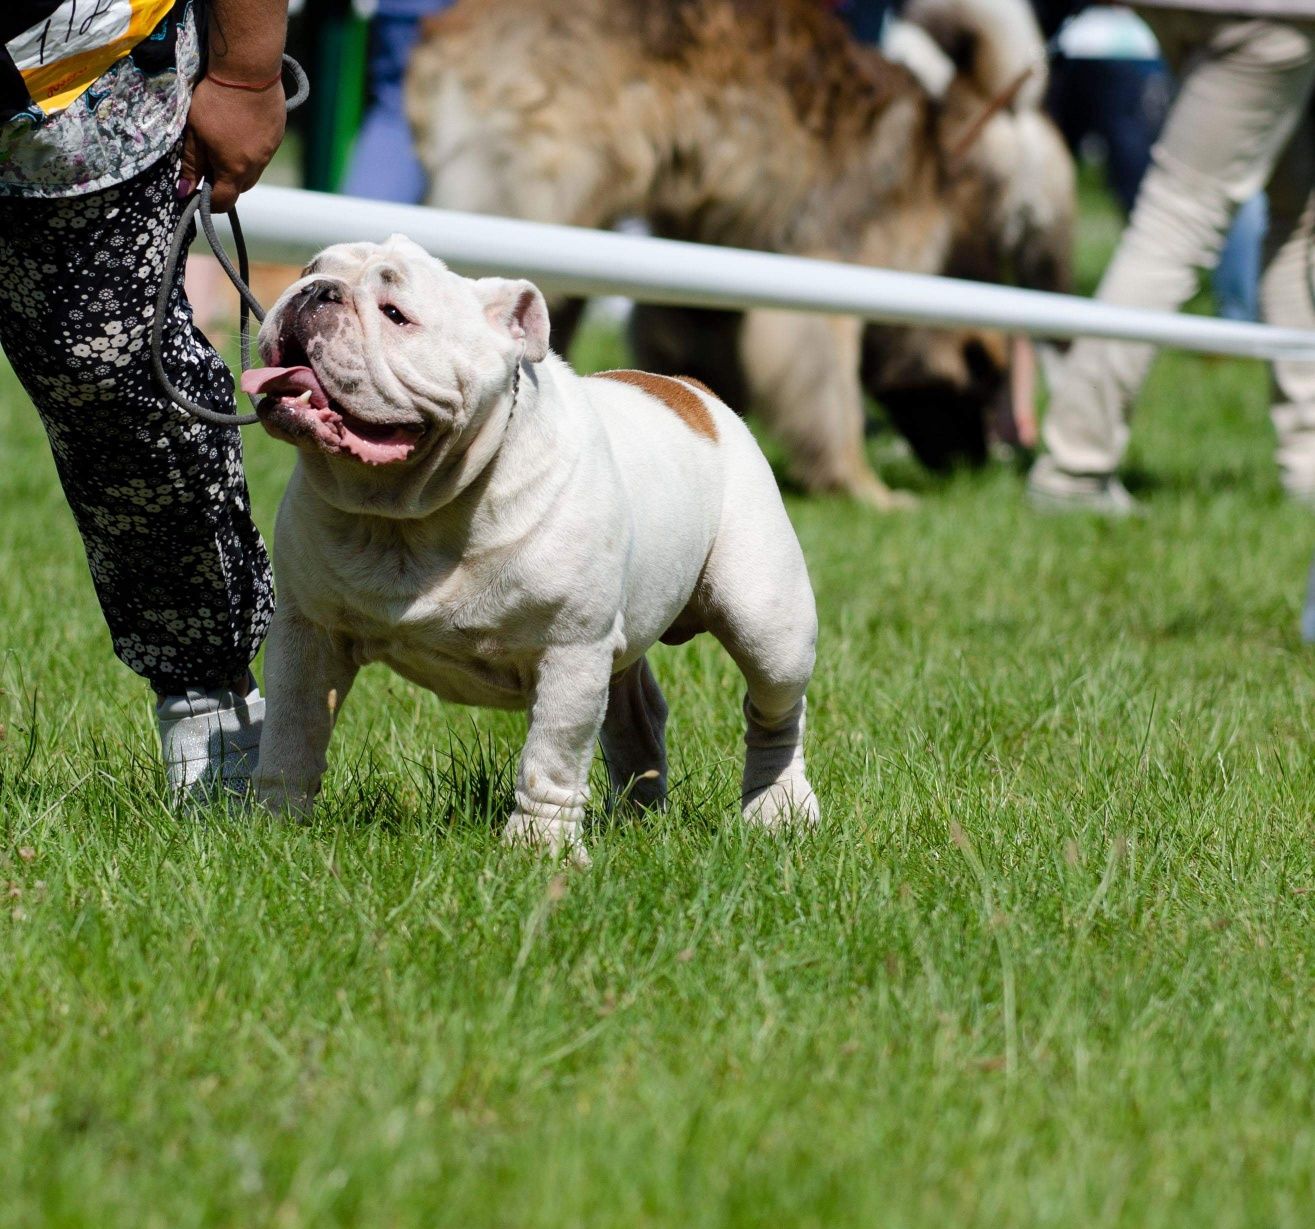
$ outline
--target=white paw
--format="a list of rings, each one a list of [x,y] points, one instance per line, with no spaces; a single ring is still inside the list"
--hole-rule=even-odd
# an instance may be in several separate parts
[[[587,869],[592,863],[582,839],[582,827],[577,821],[538,818],[518,810],[512,813],[504,830],[503,837],[505,843],[535,848],[554,858],[564,858],[572,865],[580,869]]]
[[[774,832],[793,826],[812,828],[817,826],[820,818],[820,808],[815,794],[806,779],[800,778],[793,781],[780,781],[746,796],[741,804],[744,821]]]

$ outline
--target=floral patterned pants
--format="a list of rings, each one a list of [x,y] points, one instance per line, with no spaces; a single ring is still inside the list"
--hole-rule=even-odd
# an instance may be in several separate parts
[[[176,151],[130,181],[97,193],[63,198],[0,197],[0,345],[41,415],[64,490],[81,533],[92,576],[117,656],[163,695],[215,687],[243,678],[268,628],[274,604],[267,554],[251,516],[238,431],[196,421],[161,396],[152,378],[148,336],[169,242],[183,207],[174,194],[179,164]],[[233,382],[224,362],[194,325],[179,270],[170,301],[164,361],[174,383],[193,400],[221,411],[234,412]]]

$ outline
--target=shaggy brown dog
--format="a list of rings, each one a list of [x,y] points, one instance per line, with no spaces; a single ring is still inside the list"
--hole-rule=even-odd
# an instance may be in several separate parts
[[[869,324],[862,334],[861,383],[925,467],[944,472],[962,464],[979,465],[987,461],[992,444],[1034,447],[1036,427],[1032,400],[1035,356],[999,332]],[[743,313],[639,304],[630,317],[630,339],[636,365],[648,371],[694,376],[712,386],[732,405],[748,406],[752,399],[745,366],[753,359],[743,353]],[[968,243],[957,243],[945,271],[950,276],[993,283],[1007,276],[1032,288],[1064,292],[1071,290],[1067,213],[1061,212],[1047,235],[1052,251],[1034,243],[1029,266],[1010,270],[991,262],[997,258]],[[1055,131],[1056,167],[1066,168],[1068,156]]]
[[[851,39],[845,27],[814,0],[463,0],[431,22],[412,60],[408,106],[436,206],[594,227],[640,216],[661,236],[931,272],[944,268],[957,234],[973,231],[1006,263],[1050,243],[1051,201],[1038,211],[1033,195],[1035,168],[1020,144],[1014,121],[1036,111],[1044,78],[1043,49],[1025,0],[913,0],[913,17],[933,36],[951,75],[935,85]],[[884,508],[896,501],[871,470],[864,452],[860,374],[862,323],[854,319],[754,310],[738,328],[738,359],[745,373],[745,401],[785,443],[798,479],[811,490],[840,489]],[[1009,101],[979,132],[981,118],[1001,95]]]

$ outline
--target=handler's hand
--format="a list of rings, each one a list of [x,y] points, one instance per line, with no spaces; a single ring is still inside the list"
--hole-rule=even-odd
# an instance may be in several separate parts
[[[187,195],[204,177],[212,186],[212,207],[216,213],[230,210],[241,193],[254,186],[281,143],[286,123],[286,100],[281,82],[257,92],[232,88],[204,78],[195,87],[185,130],[179,188],[180,195]]]

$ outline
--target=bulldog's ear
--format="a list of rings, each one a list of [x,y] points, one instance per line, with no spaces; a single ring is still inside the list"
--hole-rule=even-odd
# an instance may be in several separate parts
[[[484,306],[486,316],[492,326],[515,341],[524,343],[526,360],[538,363],[547,356],[549,349],[549,319],[546,303],[540,291],[530,281],[487,278],[476,281],[476,291]]]

